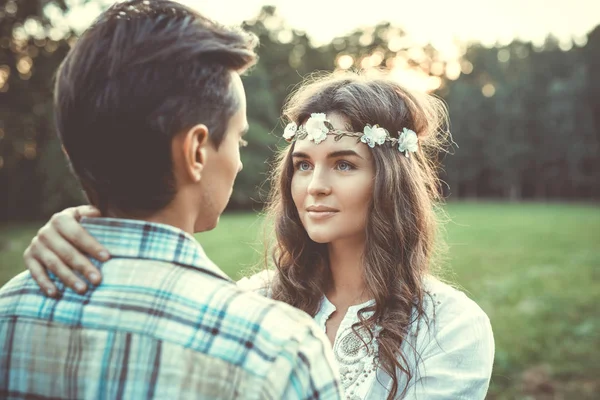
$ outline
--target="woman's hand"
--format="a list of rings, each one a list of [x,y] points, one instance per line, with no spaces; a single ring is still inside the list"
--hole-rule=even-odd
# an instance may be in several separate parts
[[[101,276],[99,271],[92,263],[85,254],[102,261],[107,261],[110,257],[108,251],[101,245],[78,223],[82,217],[100,217],[100,212],[92,206],[81,206],[66,209],[54,215],[47,224],[43,226],[24,253],[24,261],[33,278],[46,294],[51,297],[57,296],[58,290],[49,277],[47,271],[51,271],[64,284],[79,293],[85,293],[88,285],[73,272],[76,271],[86,277],[94,286],[101,282]]]

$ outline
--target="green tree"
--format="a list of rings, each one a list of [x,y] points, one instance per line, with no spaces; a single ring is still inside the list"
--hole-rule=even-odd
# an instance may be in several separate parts
[[[26,0],[22,1],[2,0],[0,5],[0,101],[3,105],[0,109],[0,190],[3,194],[0,198],[0,219],[37,217],[43,209],[44,202],[49,190],[63,193],[62,197],[79,196],[78,192],[63,189],[74,181],[68,173],[64,162],[40,163],[40,156],[55,138],[52,117],[52,79],[56,69],[68,50],[73,33],[68,29],[54,26],[44,11],[50,8],[59,13],[67,11],[67,6],[63,0]],[[47,175],[61,177],[57,186],[49,187],[44,184]],[[62,206],[69,201],[62,201],[56,206]]]

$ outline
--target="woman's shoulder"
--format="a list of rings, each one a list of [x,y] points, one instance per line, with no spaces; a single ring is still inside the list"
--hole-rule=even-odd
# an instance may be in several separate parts
[[[439,317],[452,318],[462,314],[468,314],[482,318],[487,316],[480,306],[462,291],[432,276],[427,276],[424,280],[425,297],[424,298],[424,308],[429,317]]]
[[[427,276],[424,281],[425,295],[423,301],[424,309],[429,332],[434,334],[437,340],[438,340],[448,335],[452,336],[464,334],[472,335],[486,341],[488,340],[493,341],[491,326],[488,316],[480,306],[463,292],[440,280],[432,276]]]
[[[407,397],[414,398],[473,398],[481,399],[485,397],[492,370],[494,355],[494,341],[490,322],[485,312],[462,291],[429,275],[422,281],[425,292],[422,305],[424,313],[410,328],[411,332],[404,347],[411,363],[415,366],[414,372],[418,378],[409,385]],[[429,382],[422,385],[418,382]]]
[[[271,289],[273,280],[276,275],[276,270],[266,269],[247,277],[242,278],[237,282],[237,286],[243,290],[255,292],[262,295],[266,297],[271,297]]]

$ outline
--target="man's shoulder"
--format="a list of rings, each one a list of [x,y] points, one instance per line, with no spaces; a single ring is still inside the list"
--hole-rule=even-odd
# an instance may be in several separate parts
[[[23,271],[12,278],[1,287],[0,288],[0,308],[3,303],[12,301],[11,298],[15,296],[21,296],[29,294],[42,294],[41,290],[31,276],[30,271]]]
[[[326,357],[327,338],[308,314],[287,304],[270,299],[257,293],[240,288],[235,283],[200,273],[194,270],[184,269],[181,273],[178,284],[173,284],[171,290],[172,304],[160,308],[181,309],[174,324],[181,333],[176,340],[186,347],[227,361],[233,364],[250,365],[256,375],[266,376],[279,359],[292,370],[300,358],[305,357],[312,360],[317,353],[319,357]],[[328,359],[329,363],[333,364],[332,360]]]
[[[197,270],[169,263],[134,259],[120,259],[106,263],[102,266],[103,282],[82,296],[68,289],[63,291],[60,299],[46,298],[27,271],[10,280],[0,291],[0,316],[10,316],[52,321],[83,328],[116,331],[126,331],[173,343],[237,363],[237,355],[247,353],[250,347],[267,359],[277,357],[285,347],[285,352],[294,351],[307,343],[318,344],[322,339],[322,333],[307,314],[290,306],[238,288],[234,282],[210,275]]]
[[[54,309],[53,315],[60,314],[63,305],[69,304],[69,309],[79,302],[87,304],[94,304],[122,312],[129,310],[156,316],[157,309],[161,308],[180,311],[176,321],[187,323],[201,315],[213,314],[230,323],[251,324],[276,324],[278,333],[283,336],[288,331],[295,332],[302,328],[312,328],[315,324],[307,314],[284,303],[275,301],[251,291],[238,287],[234,282],[198,269],[173,263],[153,260],[120,258],[111,260],[100,266],[103,276],[102,284],[92,289],[83,296],[79,296],[65,287],[60,282],[54,281],[62,295],[60,300],[46,298],[27,270],[20,273],[0,288],[0,302],[17,304],[25,301],[42,302]],[[162,311],[159,315],[168,319],[168,313]],[[102,307],[95,310],[106,311]],[[131,307],[134,302],[137,306]]]
[[[143,260],[114,260],[102,266],[103,283],[82,296],[66,289],[59,300],[45,297],[27,272],[20,274],[0,289],[0,323],[19,320],[24,325],[45,321],[41,326],[60,325],[66,328],[81,330],[91,329],[98,334],[103,331],[119,332],[147,338],[153,343],[161,343],[188,353],[197,353],[251,373],[254,382],[268,382],[274,392],[284,390],[280,377],[321,382],[320,390],[326,391],[335,381],[336,372],[332,355],[325,336],[309,315],[288,305],[239,288],[234,282],[174,264]],[[316,375],[305,369],[305,363],[318,371]]]
[[[240,319],[267,321],[271,318],[277,318],[281,324],[303,326],[307,325],[314,326],[314,321],[306,313],[284,303],[276,301],[262,295],[260,291],[249,290],[231,281],[209,273],[203,270],[173,263],[151,260],[123,259],[118,261],[106,263],[103,268],[103,285],[107,288],[123,282],[133,282],[137,280],[138,284],[164,296],[172,301],[199,305],[198,312],[202,312],[205,307],[223,309],[226,316],[237,315]],[[173,295],[166,297],[166,292]]]
[[[322,333],[312,318],[304,312],[296,308],[282,302],[273,300],[265,296],[261,291],[250,291],[245,288],[234,285],[225,285],[221,288],[225,296],[231,296],[231,302],[228,308],[228,314],[235,315],[261,323],[261,327],[259,334],[271,338],[288,339],[301,340],[307,336],[318,336]],[[232,321],[236,321],[235,317]]]
[[[296,327],[311,328],[316,326],[314,320],[306,313],[294,307],[279,301],[276,301],[255,292],[250,292],[237,288],[230,288],[238,293],[239,305],[239,311],[243,313],[249,308],[257,308],[263,310],[263,313],[265,322],[276,322],[279,331],[284,332],[288,328]]]

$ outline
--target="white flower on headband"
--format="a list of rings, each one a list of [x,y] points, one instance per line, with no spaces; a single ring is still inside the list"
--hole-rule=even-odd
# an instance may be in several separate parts
[[[400,152],[404,153],[406,157],[409,157],[409,152],[417,152],[418,148],[418,139],[417,134],[413,131],[407,128],[403,128],[403,132],[401,132],[398,141],[398,148]]]
[[[366,143],[371,149],[378,145],[382,145],[387,142],[393,146],[398,145],[398,150],[408,158],[410,152],[418,152],[418,137],[415,132],[407,128],[403,128],[403,132],[398,132],[398,138],[392,137],[386,129],[376,124],[372,126],[368,124],[364,127],[363,132],[357,132],[347,131],[343,129],[336,129],[326,118],[326,113],[312,113],[304,125],[299,126],[294,122],[289,122],[284,131],[283,137],[289,142],[300,140],[307,138],[317,144],[323,142],[331,134],[336,142],[340,140],[344,137],[351,137],[358,138],[358,142]]]
[[[364,128],[363,134],[361,138],[361,142],[366,143],[369,147],[373,148],[376,144],[380,145],[384,144],[389,135],[387,131],[383,128],[376,125],[372,126],[367,124]]]
[[[283,136],[285,140],[290,141],[296,134],[298,128],[296,123],[294,122],[290,122],[285,128]]]
[[[325,125],[326,120],[327,121],[325,113],[313,113],[310,117],[305,124],[305,131],[306,129],[308,139],[313,141],[316,144],[318,144],[325,140],[330,129]]]

